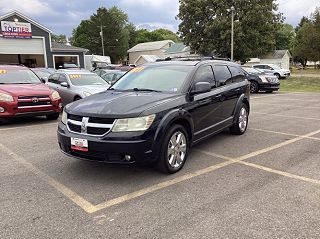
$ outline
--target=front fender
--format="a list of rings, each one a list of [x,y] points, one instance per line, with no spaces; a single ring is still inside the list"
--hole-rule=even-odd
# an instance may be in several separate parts
[[[187,130],[191,137],[190,138],[190,142],[192,142],[192,140],[194,129],[194,124],[190,113],[185,110],[181,109],[175,109],[171,111],[165,114],[165,115],[161,120],[155,134],[154,139],[154,151],[155,155],[159,155],[159,154],[161,150],[161,146],[167,131],[171,126],[173,124],[178,121],[182,121],[188,124],[188,126],[189,126]]]

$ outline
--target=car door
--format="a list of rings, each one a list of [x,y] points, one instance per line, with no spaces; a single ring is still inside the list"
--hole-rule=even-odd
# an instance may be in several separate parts
[[[221,106],[220,95],[219,89],[217,92],[216,84],[213,72],[211,65],[204,65],[199,68],[194,75],[192,88],[194,88],[194,85],[199,82],[209,82],[212,86],[211,92],[202,93],[192,96],[192,108],[191,112],[194,124],[194,140],[198,140],[216,131],[216,127],[222,119],[220,114],[216,112],[218,112]]]
[[[58,78],[59,80],[59,74],[57,73],[50,75],[48,79],[48,83],[47,81],[48,86],[54,90],[58,91],[60,95],[60,93],[58,89],[59,83],[60,85]]]
[[[64,73],[60,73],[62,74],[59,74],[59,80],[58,78],[59,83],[58,87],[59,91],[58,91],[61,97],[62,101],[62,105],[64,106],[72,102],[73,101],[73,97],[72,93],[70,89],[70,83],[67,78],[67,77]],[[67,87],[61,86],[61,82],[62,84],[63,82],[67,83],[69,87]]]
[[[214,65],[214,70],[215,78],[218,84],[216,89],[220,91],[219,95],[220,95],[221,106],[217,112],[220,116],[222,121],[226,123],[226,124],[231,120],[236,103],[239,97],[239,93],[237,88],[235,86],[234,82],[236,81],[237,77],[233,77],[230,70],[227,65],[220,64],[222,65]]]

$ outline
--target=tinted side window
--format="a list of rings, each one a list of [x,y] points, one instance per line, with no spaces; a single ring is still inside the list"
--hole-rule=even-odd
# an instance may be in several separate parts
[[[213,71],[211,66],[201,66],[197,71],[194,78],[194,84],[198,82],[206,82],[210,83],[212,87],[214,87],[216,86]]]
[[[241,69],[237,67],[231,66],[229,66],[229,69],[232,75],[232,79],[234,83],[240,82],[244,80],[244,78],[245,80],[244,75]]]
[[[254,68],[263,69],[265,69],[265,66],[263,65],[256,65],[258,66],[254,66]]]
[[[61,74],[59,79],[59,83],[66,82],[68,82],[66,76],[63,74]]]
[[[232,76],[227,66],[217,65],[215,66],[214,67],[214,71],[216,79],[218,82],[218,86],[224,86],[232,83]]]
[[[59,84],[59,74],[54,74],[50,76],[49,77],[48,82],[56,84]]]

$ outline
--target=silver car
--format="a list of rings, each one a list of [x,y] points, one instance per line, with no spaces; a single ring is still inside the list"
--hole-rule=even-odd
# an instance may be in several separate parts
[[[53,89],[59,92],[62,100],[62,105],[64,106],[72,102],[86,97],[90,95],[104,91],[108,89],[110,85],[107,83],[100,77],[94,73],[88,71],[82,70],[61,70],[49,76],[48,82],[47,84]]]

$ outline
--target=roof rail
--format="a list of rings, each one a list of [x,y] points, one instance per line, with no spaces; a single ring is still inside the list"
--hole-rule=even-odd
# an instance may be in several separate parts
[[[213,56],[188,56],[184,57],[168,57],[164,59],[157,59],[156,62],[177,60],[178,61],[199,61],[212,60],[216,60],[231,61],[230,58],[224,58]]]

